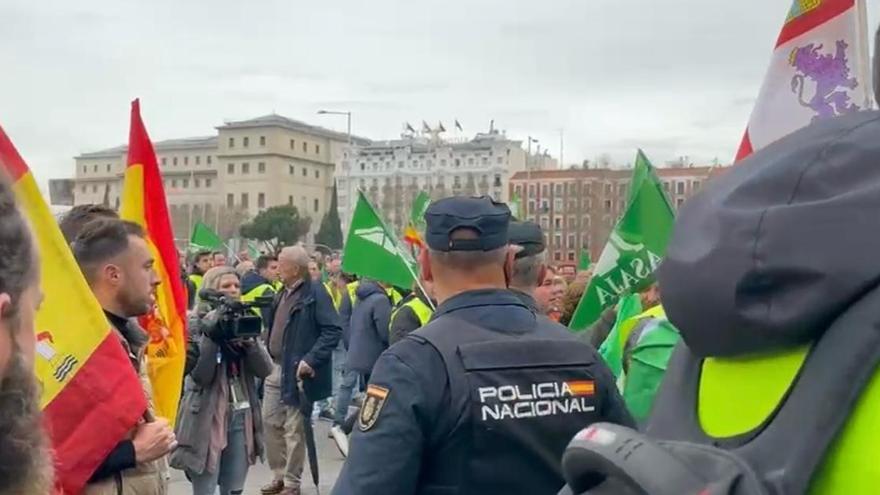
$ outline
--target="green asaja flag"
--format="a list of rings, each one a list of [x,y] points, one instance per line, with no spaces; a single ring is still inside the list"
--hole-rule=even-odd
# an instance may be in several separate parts
[[[424,191],[420,191],[416,198],[415,198],[412,206],[411,217],[412,225],[422,231],[424,230],[425,224],[424,215],[431,201],[428,193]]]
[[[591,259],[590,255],[589,250],[585,249],[581,249],[579,261],[577,269],[580,271],[588,270],[591,265]]]
[[[519,220],[523,220],[525,217],[525,213],[524,211],[521,197],[518,194],[514,193],[511,197],[509,201],[509,208],[511,211],[513,216]]]
[[[346,243],[344,247],[342,271],[352,273],[404,288],[411,287],[416,278],[415,264],[403,245],[385,225],[375,210],[360,190],[358,200],[352,218]]]
[[[197,222],[195,223],[191,237],[190,244],[191,249],[198,250],[217,250],[223,247],[222,239],[208,226],[201,222]]]
[[[627,209],[616,225],[594,268],[594,273],[589,285],[577,307],[569,325],[572,330],[583,330],[598,319],[603,310],[615,304],[621,296],[640,290],[652,283],[654,272],[665,253],[674,222],[674,213],[652,166],[641,150],[639,150],[634,168]]]

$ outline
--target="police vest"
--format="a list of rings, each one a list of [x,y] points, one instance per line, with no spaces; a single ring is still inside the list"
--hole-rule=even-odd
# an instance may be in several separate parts
[[[443,358],[449,382],[451,406],[440,412],[442,419],[427,448],[430,452],[420,493],[439,493],[441,488],[462,495],[494,493],[555,494],[563,485],[560,460],[566,444],[578,430],[601,417],[600,387],[596,384],[591,371],[595,365],[594,353],[588,345],[574,340],[549,338],[539,322],[528,322],[534,327],[527,333],[507,334],[483,328],[450,316],[442,316],[409,335],[413,339],[433,346]],[[450,489],[447,477],[450,460],[457,460],[461,473],[460,486]]]
[[[419,326],[425,326],[433,314],[433,310],[418,297],[413,296],[411,299],[396,307],[393,311],[390,317],[390,323],[392,326],[401,309],[405,307],[411,309],[419,321]]]
[[[717,446],[737,456],[753,467],[764,484],[773,488],[772,493],[875,493],[880,475],[880,468],[875,453],[880,434],[877,418],[880,414],[880,333],[875,331],[880,297],[868,295],[840,316],[815,343],[763,355],[728,359],[716,358],[702,359],[692,354],[685,345],[679,345],[670,361],[663,384],[656,399],[647,432],[655,438]]]
[[[255,287],[240,297],[243,302],[253,302],[257,300],[257,298],[261,297],[265,295],[267,291],[275,291],[274,286],[268,283],[264,283]],[[261,308],[251,308],[258,316],[262,317]]]

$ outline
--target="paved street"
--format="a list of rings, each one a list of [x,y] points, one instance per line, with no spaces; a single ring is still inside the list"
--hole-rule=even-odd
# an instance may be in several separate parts
[[[315,426],[316,441],[318,450],[320,473],[320,494],[328,495],[339,473],[343,462],[343,458],[328,435],[330,422],[318,421]],[[244,495],[259,495],[261,486],[269,482],[273,478],[267,464],[258,464],[250,468],[244,492]],[[180,471],[173,470],[169,495],[188,495],[192,493],[191,486]],[[313,495],[317,493],[310,477],[308,462],[304,470],[303,495]]]

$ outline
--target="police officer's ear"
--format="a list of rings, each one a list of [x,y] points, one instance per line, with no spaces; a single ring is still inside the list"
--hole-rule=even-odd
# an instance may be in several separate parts
[[[433,275],[430,264],[429,260],[428,249],[421,249],[418,258],[419,265],[420,267],[421,279],[428,282],[433,282]]]
[[[509,283],[513,275],[514,269],[514,263],[516,254],[523,249],[521,246],[515,245],[508,245],[507,247],[505,260],[504,263],[504,271],[506,286],[509,287]]]

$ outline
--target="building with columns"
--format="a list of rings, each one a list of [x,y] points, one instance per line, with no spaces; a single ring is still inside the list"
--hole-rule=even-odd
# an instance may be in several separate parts
[[[300,214],[311,219],[312,227],[309,236],[313,236],[331,203],[335,165],[343,156],[349,141],[348,135],[273,114],[252,119],[227,122],[217,127],[214,136],[165,140],[154,143],[164,184],[176,238],[188,239],[192,223],[202,221],[212,226],[224,237],[233,235],[239,224],[268,207],[287,204],[296,206]],[[127,145],[84,154],[75,157],[74,204],[106,203],[118,208],[127,153]],[[366,147],[371,141],[352,136],[352,144]]]
[[[504,132],[492,129],[471,138],[443,138],[436,130],[418,135],[414,133],[402,135],[400,139],[374,142],[365,146],[358,146],[345,153],[337,166],[338,208],[343,230],[346,232],[357,201],[359,189],[364,191],[367,197],[398,233],[409,220],[412,203],[420,191],[427,191],[433,199],[456,195],[488,195],[500,201],[507,201],[510,193],[509,183],[514,174],[525,169],[543,167],[554,168],[557,161],[550,156],[528,157],[522,146],[522,141],[508,138]]]

